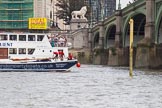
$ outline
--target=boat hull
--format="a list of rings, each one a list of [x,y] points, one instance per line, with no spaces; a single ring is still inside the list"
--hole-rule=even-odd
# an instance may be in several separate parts
[[[7,70],[7,72],[11,71],[13,72],[17,72],[21,71],[22,72],[26,71],[28,72],[32,71],[33,73],[33,71],[38,72],[43,71],[41,72],[52,71],[66,71],[72,67],[77,63],[77,60],[70,60],[66,61],[54,62],[49,61],[45,62],[29,62],[13,63],[0,63],[0,71],[2,72],[6,72]]]

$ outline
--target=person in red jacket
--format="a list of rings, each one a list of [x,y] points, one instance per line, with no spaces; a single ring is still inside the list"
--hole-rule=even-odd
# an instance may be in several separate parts
[[[61,50],[62,51],[57,51],[59,52],[59,56],[60,60],[63,60],[64,54],[65,53]]]
[[[58,52],[53,52],[54,58],[52,59],[57,60],[58,58]]]
[[[72,60],[73,57],[71,52],[70,54],[69,52],[68,56],[68,60]]]

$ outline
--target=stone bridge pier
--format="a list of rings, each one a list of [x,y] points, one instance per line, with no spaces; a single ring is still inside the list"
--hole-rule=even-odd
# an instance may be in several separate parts
[[[135,63],[135,67],[153,67],[156,65],[158,66],[158,64],[156,64],[155,60],[156,55],[155,36],[155,21],[154,17],[155,11],[155,0],[146,0],[146,18],[145,31],[145,35],[144,39],[143,39],[138,43],[137,47],[136,58]],[[155,64],[154,66],[153,66],[154,62]],[[153,61],[153,65],[152,63]]]

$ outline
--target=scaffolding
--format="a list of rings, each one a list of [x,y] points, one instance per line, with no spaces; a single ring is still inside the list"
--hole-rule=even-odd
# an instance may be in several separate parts
[[[33,0],[0,0],[0,29],[27,29],[28,27],[28,18],[32,18],[33,16],[33,9],[34,5]]]

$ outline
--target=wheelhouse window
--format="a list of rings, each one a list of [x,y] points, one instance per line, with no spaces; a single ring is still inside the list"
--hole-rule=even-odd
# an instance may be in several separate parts
[[[8,40],[8,36],[4,34],[0,34],[0,40]]]
[[[9,54],[17,54],[17,48],[10,48],[9,50]]]
[[[28,48],[28,54],[30,55],[34,53],[35,49],[31,48]]]
[[[44,35],[37,35],[37,41],[42,41],[44,37]]]
[[[26,49],[24,48],[19,48],[19,54],[26,54]]]
[[[26,41],[26,35],[19,35],[19,41]]]
[[[9,40],[16,41],[17,39],[17,35],[9,35]]]
[[[28,35],[28,41],[35,41],[35,35]]]

